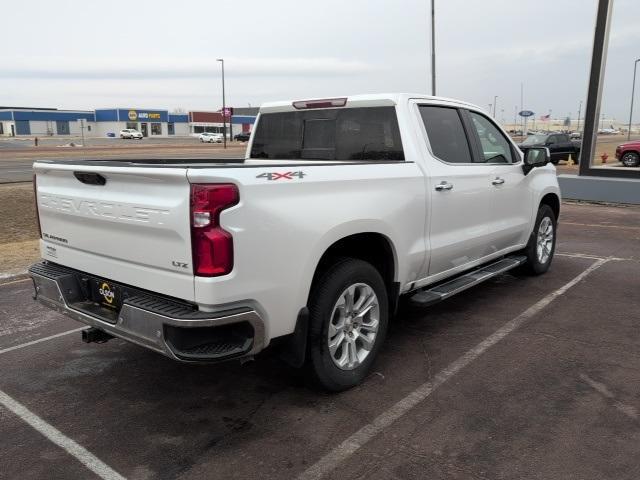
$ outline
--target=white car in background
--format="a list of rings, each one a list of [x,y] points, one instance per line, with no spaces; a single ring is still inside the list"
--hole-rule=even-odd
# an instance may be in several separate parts
[[[121,139],[137,139],[142,140],[143,136],[142,133],[134,129],[124,129],[122,130],[121,130],[119,135]]]
[[[219,133],[209,132],[205,132],[200,134],[198,138],[199,138],[201,142],[214,143],[222,143],[223,141],[223,134]]]

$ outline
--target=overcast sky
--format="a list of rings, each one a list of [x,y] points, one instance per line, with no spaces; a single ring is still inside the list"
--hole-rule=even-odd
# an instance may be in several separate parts
[[[232,1],[150,0],[95,2],[32,0],[13,3],[2,9],[3,47],[0,56],[0,105],[93,109],[97,107],[216,109],[221,105],[220,65],[215,58],[225,57],[228,105],[253,107],[270,100],[331,96],[375,92],[430,92],[428,0],[252,0]],[[536,112],[536,117],[553,109],[553,117],[576,116],[580,100],[585,99],[597,0],[436,0],[436,27],[438,95],[463,99],[485,107],[498,95],[497,117],[512,121],[516,104],[520,108],[520,83],[525,85],[525,107]],[[616,0],[602,112],[621,121],[627,118],[634,59],[640,57],[640,0]]]

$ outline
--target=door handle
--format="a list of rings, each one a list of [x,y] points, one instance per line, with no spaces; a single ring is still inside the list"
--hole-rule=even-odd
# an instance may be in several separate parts
[[[503,178],[497,177],[492,181],[493,186],[494,185],[497,186],[505,183],[505,180]]]
[[[453,188],[453,184],[444,181],[434,187],[436,191],[441,191],[452,190]]]

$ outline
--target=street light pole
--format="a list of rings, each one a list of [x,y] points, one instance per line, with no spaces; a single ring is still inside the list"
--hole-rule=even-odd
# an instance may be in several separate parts
[[[495,120],[496,110],[496,106],[498,95],[494,96],[493,109],[493,117]]]
[[[580,101],[579,104],[578,116],[577,125],[577,132],[581,131],[580,130],[580,121],[581,113],[582,101]]]
[[[436,96],[436,64],[435,41],[435,0],[431,0],[431,78],[432,96]]]
[[[636,59],[634,63],[634,70],[633,81],[631,98],[630,107],[630,112],[628,130],[628,140],[630,140],[631,131],[632,119],[633,111],[634,97],[635,91],[636,75],[636,71],[638,62],[640,62],[640,59]]]
[[[221,62],[222,72],[222,99],[223,103],[222,107],[223,125],[223,148],[225,149],[227,148],[226,125],[226,109],[225,86],[225,82],[224,63],[224,59],[220,58],[216,61]]]

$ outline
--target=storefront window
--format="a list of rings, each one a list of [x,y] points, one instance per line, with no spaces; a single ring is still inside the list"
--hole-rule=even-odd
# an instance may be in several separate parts
[[[134,129],[139,131],[139,127],[137,122],[127,122],[126,124],[126,128],[129,129]]]
[[[154,135],[161,135],[162,133],[161,123],[151,123],[151,134]]]
[[[223,127],[211,126],[193,126],[193,133],[201,133],[206,132],[219,133],[223,133]]]

